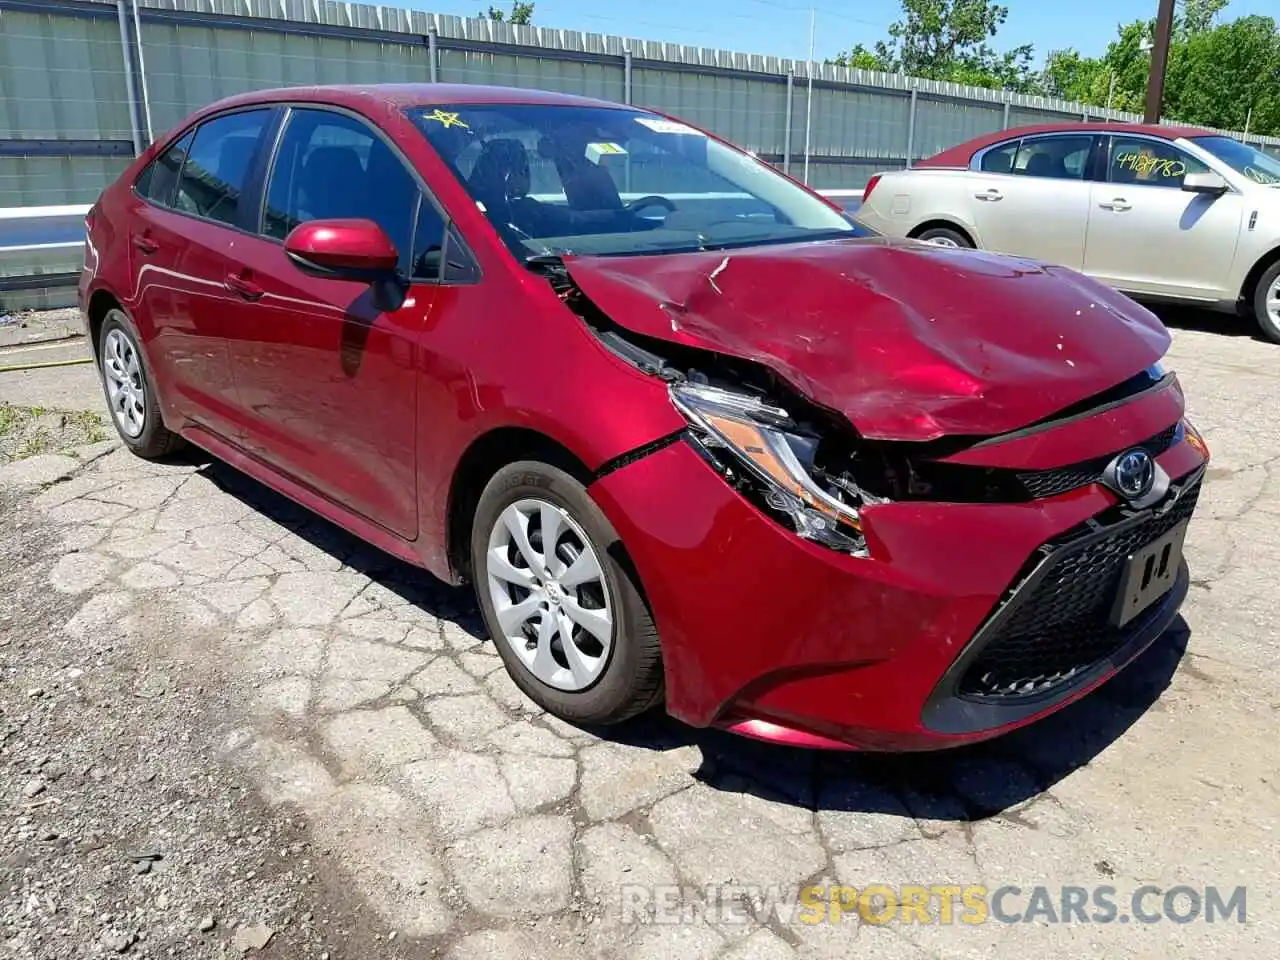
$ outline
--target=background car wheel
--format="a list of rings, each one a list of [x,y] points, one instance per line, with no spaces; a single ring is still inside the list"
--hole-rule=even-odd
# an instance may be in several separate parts
[[[621,545],[617,534],[581,484],[564,471],[539,461],[523,461],[504,467],[489,482],[481,495],[472,526],[471,551],[472,573],[481,610],[491,637],[515,684],[534,701],[554,715],[572,723],[615,724],[657,705],[664,692],[658,636],[647,606],[630,574],[616,561]]]
[[[1264,272],[1255,290],[1253,308],[1256,319],[1264,335],[1273,342],[1280,343],[1280,261]]]
[[[111,418],[121,439],[134,454],[147,459],[159,458],[182,446],[181,438],[166,428],[160,414],[156,392],[148,376],[146,366],[136,334],[126,316],[120,310],[110,310],[105,318],[99,335],[98,354],[100,372]]]
[[[921,232],[915,239],[941,246],[956,248],[973,248],[974,244],[962,233],[954,229],[942,227],[933,227]]]

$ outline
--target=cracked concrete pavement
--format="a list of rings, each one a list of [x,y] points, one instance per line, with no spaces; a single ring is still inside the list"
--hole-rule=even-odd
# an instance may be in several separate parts
[[[9,467],[10,515],[30,518],[51,539],[39,566],[51,598],[70,602],[60,632],[86,642],[104,635],[182,684],[185,665],[215,662],[223,679],[199,692],[222,720],[215,732],[227,778],[248,783],[268,807],[302,820],[312,843],[331,850],[338,867],[328,895],[356,899],[385,939],[340,956],[593,958],[986,957],[1271,957],[1276,949],[1280,806],[1280,638],[1273,589],[1280,575],[1280,421],[1270,413],[1280,393],[1280,349],[1231,333],[1183,329],[1170,354],[1215,457],[1186,548],[1194,580],[1182,622],[1117,680],[1052,719],[993,743],[940,755],[891,757],[835,755],[771,748],[650,716],[613,731],[581,731],[539,712],[511,683],[481,629],[471,597],[377,552],[200,453],[165,464],[148,464],[111,445]],[[766,899],[811,884],[1019,885],[1114,885],[1122,911],[1139,885],[1247,888],[1248,922],[871,924],[848,913],[840,924],[810,924]],[[650,891],[674,890],[688,923],[639,922],[632,909]],[[261,955],[290,956],[268,943]]]

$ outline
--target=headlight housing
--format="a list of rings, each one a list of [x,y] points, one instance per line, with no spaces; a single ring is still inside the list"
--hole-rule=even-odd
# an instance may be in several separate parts
[[[766,506],[788,517],[798,535],[842,552],[866,554],[857,506],[844,501],[835,491],[824,490],[811,472],[819,438],[802,433],[786,411],[751,396],[710,386],[684,382],[670,387],[672,402],[689,422],[696,438],[714,456],[717,450],[726,450],[749,475],[762,492]]]

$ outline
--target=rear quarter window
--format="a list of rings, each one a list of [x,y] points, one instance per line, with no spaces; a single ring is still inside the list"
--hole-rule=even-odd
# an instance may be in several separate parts
[[[1014,141],[1010,143],[990,149],[981,158],[980,168],[983,172],[1008,174],[1012,172],[1014,159],[1021,141]]]
[[[149,164],[135,182],[134,189],[141,196],[159,205],[167,207],[172,207],[179,175],[191,146],[195,131],[187,133]]]

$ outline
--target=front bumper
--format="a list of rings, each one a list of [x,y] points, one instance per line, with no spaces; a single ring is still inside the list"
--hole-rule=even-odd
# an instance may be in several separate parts
[[[662,641],[669,713],[695,726],[721,726],[755,737],[800,745],[889,750],[931,749],[984,739],[1031,722],[1084,695],[1137,655],[1171,623],[1187,589],[1185,567],[1173,588],[1095,660],[1037,697],[973,698],[960,689],[966,670],[998,631],[1046,576],[1042,549],[1118,513],[1116,497],[1096,483],[1047,500],[1004,504],[901,502],[868,507],[862,516],[871,556],[863,558],[840,554],[801,539],[739,497],[687,443],[677,443],[605,476],[590,491],[617,529],[644,586]],[[1159,462],[1184,492],[1195,489],[1205,460],[1200,448],[1183,440],[1160,456]]]

